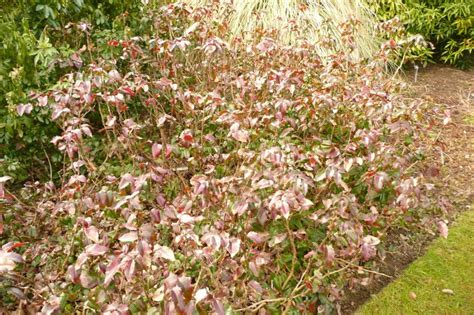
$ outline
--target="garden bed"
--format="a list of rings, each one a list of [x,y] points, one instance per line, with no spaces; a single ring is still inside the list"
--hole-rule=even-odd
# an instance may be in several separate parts
[[[432,195],[437,197],[440,205],[454,222],[459,213],[470,210],[474,199],[473,191],[474,183],[473,173],[474,167],[474,122],[472,118],[474,114],[474,70],[463,71],[448,67],[436,65],[420,70],[418,74],[414,71],[410,71],[405,74],[407,82],[413,86],[413,93],[416,97],[420,97],[431,103],[441,105],[443,109],[452,111],[452,122],[437,132],[432,144],[431,157],[432,161],[445,161],[440,166],[440,174],[432,177],[436,187]],[[378,271],[384,275],[375,275],[370,283],[366,286],[359,286],[354,290],[349,290],[347,295],[342,305],[343,314],[352,313],[372,296],[376,294],[393,281],[398,278],[407,267],[420,256],[424,255],[428,247],[437,236],[426,232],[426,230],[417,231],[399,230],[392,231],[390,236],[392,251],[388,252]],[[425,167],[425,173],[434,172]]]
[[[386,280],[374,280],[377,275],[387,279],[422,250],[420,235],[444,234],[459,202],[448,193],[443,198],[440,177],[447,180],[454,169],[451,137],[465,144],[455,128],[461,111],[448,102],[438,105],[433,97],[420,99],[419,94],[407,95],[405,86],[388,72],[411,43],[395,20],[374,27],[372,19],[359,21],[326,2],[322,8],[337,24],[337,41],[327,33],[308,41],[305,27],[294,27],[292,20],[277,30],[256,24],[250,39],[215,17],[235,12],[212,4],[196,9],[180,2],[160,7],[157,2],[141,1],[121,7],[108,29],[92,15],[95,25],[78,20],[28,37],[40,47],[29,60],[43,79],[25,88],[16,81],[22,78],[22,69],[13,67],[8,73],[20,94],[10,91],[7,120],[18,128],[17,122],[51,127],[42,136],[42,168],[35,177],[11,168],[16,160],[3,159],[0,180],[0,303],[9,311],[54,313],[91,312],[110,314],[159,313],[172,314],[248,312],[325,313],[339,312],[345,288],[364,288],[368,293]],[[34,129],[10,129],[12,135],[27,142],[8,142],[9,148],[25,146],[36,153]],[[49,6],[38,6],[54,26],[69,20],[68,10],[58,11],[58,20]],[[16,16],[29,20],[18,11],[8,19],[8,27],[18,27]],[[373,36],[360,38],[363,29],[373,30]],[[291,29],[291,40],[282,40],[284,32]],[[379,51],[361,51],[362,47],[380,47]],[[425,79],[423,71],[416,74],[418,84]],[[303,25],[308,21],[300,16],[296,20]],[[8,153],[21,159],[12,148]],[[12,191],[21,182],[23,188]]]

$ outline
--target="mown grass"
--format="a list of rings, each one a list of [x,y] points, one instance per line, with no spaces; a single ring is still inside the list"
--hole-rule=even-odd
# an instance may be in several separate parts
[[[461,215],[450,231],[448,239],[438,239],[431,245],[426,254],[407,268],[399,279],[390,284],[380,293],[376,295],[366,304],[359,309],[355,314],[474,314],[474,212],[470,211]],[[453,294],[445,293],[446,289],[452,290]]]

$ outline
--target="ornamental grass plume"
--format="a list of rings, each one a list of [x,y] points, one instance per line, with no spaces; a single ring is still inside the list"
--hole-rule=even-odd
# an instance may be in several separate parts
[[[328,40],[333,41],[337,48],[344,48],[344,43],[342,37],[342,32],[339,25],[351,18],[357,20],[360,24],[358,31],[354,36],[353,51],[352,56],[356,58],[367,58],[373,55],[378,48],[380,43],[374,31],[377,20],[365,1],[357,0],[239,0],[219,0],[219,9],[215,11],[213,18],[220,22],[228,22],[230,31],[229,35],[230,39],[237,37],[250,38],[258,31],[275,30],[278,34],[278,39],[284,44],[292,44],[302,40],[306,40],[313,44],[318,43],[323,43]],[[317,45],[316,50],[320,57],[326,57],[334,52],[333,48],[325,45]],[[217,2],[214,0],[187,0],[191,5],[197,7]]]

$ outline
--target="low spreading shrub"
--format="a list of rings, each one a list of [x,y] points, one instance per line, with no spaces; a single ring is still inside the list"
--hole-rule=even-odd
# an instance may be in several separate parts
[[[183,4],[173,4],[157,10],[149,9],[145,14],[154,22],[154,33],[130,34],[108,40],[102,57],[97,53],[90,63],[68,74],[46,91],[31,94],[32,111],[48,110],[61,132],[51,139],[66,161],[57,183],[30,182],[15,196],[6,189],[9,177],[0,177],[0,228],[3,246],[0,255],[0,277],[3,303],[14,309],[16,299],[30,311],[71,313],[77,311],[111,314],[144,313],[216,313],[254,311],[306,313],[328,313],[334,310],[344,287],[367,281],[366,269],[374,258],[383,255],[383,242],[388,230],[414,211],[425,189],[422,179],[411,175],[410,166],[420,155],[413,149],[422,112],[418,103],[399,97],[401,86],[383,70],[398,44],[393,40],[383,44],[380,52],[367,62],[356,62],[351,57],[357,22],[350,20],[340,26],[346,45],[335,47],[328,40],[315,45],[328,45],[336,52],[323,60],[311,44],[304,41],[288,46],[278,43],[275,32],[257,32],[252,40],[228,43],[217,35],[228,32],[225,23],[208,23],[213,7],[191,9]]]
[[[428,49],[430,47],[418,46],[411,51],[412,60],[424,62],[431,61],[439,61],[461,67],[468,67],[472,62],[472,53],[474,49],[474,2],[469,0],[432,0],[428,1],[418,0],[372,0],[368,2],[383,21],[397,16],[405,26],[408,32],[414,35],[419,34],[434,45],[434,53]]]

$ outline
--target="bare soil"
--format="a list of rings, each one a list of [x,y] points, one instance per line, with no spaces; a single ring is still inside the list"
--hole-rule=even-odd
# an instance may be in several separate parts
[[[464,71],[438,65],[419,70],[418,73],[411,71],[404,74],[404,78],[413,89],[414,97],[419,97],[439,108],[443,115],[452,117],[450,122],[436,131],[427,160],[422,169],[426,176],[432,177],[436,187],[432,195],[441,209],[446,213],[448,217],[455,218],[456,213],[470,208],[474,201],[474,70]],[[425,253],[426,248],[437,235],[400,229],[391,231],[387,239],[391,240],[390,247],[397,249],[391,252],[387,252],[384,260],[379,262],[379,272],[385,275],[375,275],[370,283],[366,286],[359,286],[347,291],[341,309],[341,314],[352,314],[373,295],[380,291],[389,283],[398,277],[409,264]]]

